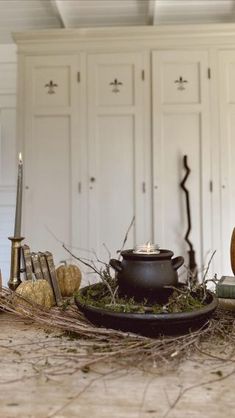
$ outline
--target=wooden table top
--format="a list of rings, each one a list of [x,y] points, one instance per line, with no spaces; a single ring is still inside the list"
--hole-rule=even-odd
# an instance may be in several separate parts
[[[82,351],[82,343],[78,340],[71,340],[57,332],[44,330],[31,322],[26,322],[10,314],[1,313],[0,362],[0,418],[47,418],[51,417],[88,418],[158,418],[165,417],[174,418],[195,417],[212,418],[235,417],[235,398],[234,394],[235,378],[235,368],[234,361],[221,362],[220,360],[200,354],[195,354],[184,360],[180,367],[172,368],[172,365],[166,365],[163,372],[153,367],[148,373],[136,368],[123,369],[117,364],[110,363],[96,365],[89,370],[81,370],[81,366],[76,365],[76,354],[78,349]]]

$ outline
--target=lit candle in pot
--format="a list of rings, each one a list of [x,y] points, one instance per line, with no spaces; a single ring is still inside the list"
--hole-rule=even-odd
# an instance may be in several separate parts
[[[23,183],[23,164],[22,157],[21,153],[19,153],[18,172],[17,186],[16,203],[15,218],[14,237],[19,238],[21,235],[21,228],[22,208],[22,203]]]
[[[142,244],[136,245],[133,251],[136,254],[158,254],[160,253],[159,246],[156,244],[152,244],[149,242],[145,243],[147,244]]]
[[[147,253],[150,253],[151,251],[151,245],[149,241],[147,244]]]

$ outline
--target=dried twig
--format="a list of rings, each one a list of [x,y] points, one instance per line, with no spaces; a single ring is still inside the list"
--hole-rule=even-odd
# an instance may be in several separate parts
[[[207,286],[206,286],[209,280],[206,280],[207,275],[214,256],[216,252],[216,249],[212,254],[207,265],[205,272],[202,279],[203,294],[203,298],[202,300],[203,302],[206,298]]]
[[[214,256],[216,252],[216,250],[214,251],[213,252],[209,260],[204,274],[202,279],[202,283],[204,283],[206,279],[208,272]]]
[[[201,387],[218,382],[219,382],[228,378],[234,374],[235,373],[235,369],[231,369],[233,370],[227,373],[227,374],[223,376],[223,375],[217,378],[208,380],[204,382],[200,383],[184,388],[184,390],[181,386],[179,393],[176,398],[174,402],[170,405],[170,407],[163,416],[162,418],[166,418],[169,414],[176,406],[185,394],[190,391],[199,387]]]
[[[80,367],[89,366],[104,360],[111,359],[118,361],[124,367],[128,367],[128,365],[133,365],[133,358],[136,358],[135,367],[146,369],[155,364],[159,370],[172,364],[179,364],[186,357],[193,352],[197,352],[198,349],[218,357],[216,339],[220,340],[220,350],[222,340],[226,345],[230,341],[234,346],[235,338],[234,317],[232,314],[222,311],[218,311],[210,321],[203,327],[189,334],[170,337],[161,337],[151,338],[106,328],[99,328],[90,323],[79,311],[76,306],[72,305],[68,307],[65,311],[57,307],[50,310],[44,309],[35,304],[26,304],[24,299],[21,299],[18,295],[17,307],[12,304],[14,293],[4,288],[0,294],[0,307],[20,318],[31,320],[47,329],[57,330],[74,335],[79,341],[80,351],[69,356],[70,360],[76,362],[70,372]],[[61,365],[61,369],[55,373],[69,373],[66,367]],[[37,341],[31,343],[36,345],[40,355],[41,344]],[[33,350],[35,356],[38,356],[37,351]],[[211,340],[211,346],[207,346]],[[68,354],[67,357],[62,357],[67,361]],[[224,362],[223,357],[220,362]],[[232,363],[235,358],[231,358]]]
[[[111,253],[109,249],[105,243],[103,243],[103,247],[106,249],[108,256],[109,261],[111,258]]]
[[[122,250],[123,250],[127,241],[129,233],[131,229],[135,222],[135,217],[134,215],[129,226],[126,233],[122,244],[121,249],[116,252],[119,254],[118,260],[119,258],[120,260]]]
[[[112,278],[110,273],[110,269],[109,264],[100,261],[96,255],[94,251],[94,255],[96,256],[97,262],[102,263],[105,267],[105,269],[100,269],[100,270],[97,268],[92,260],[90,262],[86,261],[82,258],[79,257],[74,254],[63,244],[63,248],[75,259],[83,264],[87,267],[89,268],[99,276],[101,280],[105,285],[110,293],[112,299],[112,303],[115,304],[115,297],[117,290],[117,288],[113,291],[111,286],[109,282]]]

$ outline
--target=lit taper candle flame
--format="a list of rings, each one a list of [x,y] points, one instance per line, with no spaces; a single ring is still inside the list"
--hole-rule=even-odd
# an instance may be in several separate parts
[[[147,243],[147,248],[146,249],[147,253],[150,253],[151,251],[151,244],[149,240]]]

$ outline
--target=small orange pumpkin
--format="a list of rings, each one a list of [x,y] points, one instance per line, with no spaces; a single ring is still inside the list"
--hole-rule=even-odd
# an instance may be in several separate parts
[[[56,273],[59,287],[61,292],[62,297],[69,297],[73,295],[79,288],[81,283],[82,275],[80,270],[79,267],[73,264],[65,264],[60,266],[56,269]]]

